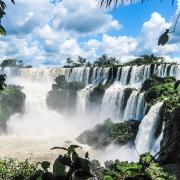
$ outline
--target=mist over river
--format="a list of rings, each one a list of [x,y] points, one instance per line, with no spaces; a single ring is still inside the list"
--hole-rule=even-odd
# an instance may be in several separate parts
[[[51,90],[51,88],[53,81],[48,78],[46,82],[37,80],[29,79],[19,76],[15,77],[7,70],[8,80],[8,84],[13,84],[18,85],[23,87],[22,91],[26,96],[25,106],[24,113],[18,113],[11,116],[7,123],[7,135],[0,135],[0,153],[1,151],[0,158],[11,157],[23,160],[27,158],[34,162],[42,161],[44,160],[53,161],[62,151],[56,150],[52,151],[51,148],[57,146],[67,146],[71,144],[78,144],[83,147],[83,151],[78,151],[82,154],[89,150],[91,160],[92,159],[97,158],[102,162],[108,159],[116,159],[121,156],[122,160],[134,160],[138,159],[137,154],[132,149],[127,146],[122,148],[122,153],[119,154],[121,148],[119,146],[111,145],[104,150],[95,150],[88,146],[84,145],[78,143],[75,139],[80,133],[87,129],[94,127],[98,122],[90,116],[80,114],[78,115],[73,114],[71,115],[63,115],[53,110],[48,109],[46,102],[47,93]]]
[[[179,80],[180,74],[180,69],[178,65],[166,65],[154,65],[130,66],[117,68],[116,76],[110,68],[72,68],[24,68],[20,69],[6,68],[3,72],[7,74],[7,84],[15,84],[23,87],[22,90],[26,97],[24,111],[23,113],[17,113],[11,116],[7,122],[7,133],[0,136],[0,157],[11,157],[19,159],[24,159],[29,158],[34,162],[45,160],[53,161],[61,151],[55,151],[49,150],[55,146],[67,146],[71,144],[78,144],[82,146],[83,148],[82,154],[89,150],[90,159],[97,159],[103,162],[107,160],[114,159],[133,161],[137,161],[139,157],[133,146],[128,144],[121,146],[110,144],[105,148],[100,150],[96,150],[87,145],[80,144],[75,139],[85,130],[93,128],[97,124],[102,122],[109,117],[116,122],[125,122],[128,120],[142,121],[139,127],[139,131],[135,141],[140,146],[136,148],[142,153],[146,151],[153,151],[153,146],[157,151],[160,147],[160,143],[163,131],[156,140],[154,137],[154,129],[157,125],[160,110],[163,102],[153,106],[145,116],[146,106],[144,95],[140,90],[143,82],[153,74],[163,77],[170,75]],[[65,114],[48,108],[46,101],[47,95],[52,88],[53,80],[59,75],[64,75],[67,81],[71,82],[73,81],[85,83],[86,87],[77,93],[76,106],[76,112],[70,114],[67,107]],[[111,80],[115,81],[105,91],[101,103],[98,107],[94,106],[94,109],[89,110],[90,104],[90,94],[96,86],[100,83],[104,85]],[[131,88],[131,92],[127,99],[127,89]]]

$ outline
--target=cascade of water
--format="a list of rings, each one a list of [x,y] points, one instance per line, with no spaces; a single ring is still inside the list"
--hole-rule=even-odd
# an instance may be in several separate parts
[[[138,96],[138,100],[137,104],[136,115],[135,120],[142,120],[145,114],[146,110],[146,105],[145,100],[144,93],[139,93]]]
[[[118,82],[123,85],[127,85],[128,83],[128,79],[131,68],[131,66],[126,66],[118,68],[118,71],[117,75],[118,73],[117,80]],[[121,77],[118,77],[119,76]]]
[[[161,102],[156,104],[151,107],[148,113],[143,119],[140,125],[138,133],[136,137],[135,143],[137,148],[138,152],[142,154],[142,153],[149,152],[151,150],[154,139],[154,135],[156,130],[156,126],[159,119],[159,115],[161,108],[163,104],[163,102]]]
[[[12,78],[12,77],[16,77],[19,76],[20,72],[20,69],[16,67],[7,67],[3,69],[1,69],[1,74],[6,74],[7,78],[7,82],[10,83]]]
[[[46,68],[40,67],[42,68],[23,68],[19,70],[20,72],[20,76],[21,78],[30,80],[34,81],[45,82],[43,83],[48,82],[53,82],[55,78],[59,75],[63,75],[68,79],[71,69],[69,68],[59,68],[55,67],[51,68]]]
[[[173,65],[171,69],[170,70],[170,76],[174,76],[177,80],[180,80],[180,65]]]
[[[163,139],[163,135],[164,129],[165,124],[163,123],[160,135],[158,137],[155,141],[152,147],[151,152],[152,155],[160,151],[160,146],[161,148],[160,144],[161,146],[161,140]]]
[[[127,66],[118,68],[116,80],[116,82],[118,82],[123,85],[127,85],[131,87],[140,88],[142,84],[146,79],[150,77],[150,65],[145,66],[143,65],[141,66]]]
[[[115,84],[109,87],[106,91],[103,98],[101,112],[101,117],[105,119],[107,118],[111,118],[113,120],[122,120],[124,108],[124,92],[125,88],[119,84]]]
[[[80,82],[86,84],[90,83],[89,82],[90,68],[80,67],[76,68],[73,68],[69,78],[68,81],[75,81]]]
[[[145,107],[145,104],[144,93],[139,93],[138,91],[134,90],[131,94],[127,102],[127,103],[124,113],[124,118],[123,116],[124,121],[131,120],[142,120],[142,119],[144,115],[145,109],[144,111]]]
[[[94,69],[93,67],[92,77],[90,79],[90,84],[98,84],[100,83],[105,84],[107,81],[109,77],[110,68],[99,68],[95,67]]]
[[[77,104],[76,102],[77,106],[77,113],[80,114],[78,113],[85,114],[86,112],[88,107],[88,103],[90,103],[89,100],[89,96],[90,94],[93,90],[95,86],[93,85],[87,85],[85,88],[77,92]]]
[[[129,81],[130,86],[138,88],[140,88],[143,82],[149,77],[150,77],[150,66],[146,66],[142,65],[143,66],[133,66],[132,69],[130,79],[130,83]]]

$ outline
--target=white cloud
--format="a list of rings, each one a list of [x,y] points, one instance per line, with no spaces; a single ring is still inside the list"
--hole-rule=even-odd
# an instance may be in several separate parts
[[[24,60],[34,65],[43,64],[63,64],[65,58],[69,56],[76,58],[79,55],[84,56],[93,61],[98,56],[104,54],[111,56],[117,57],[125,61],[141,54],[148,53],[154,53],[158,55],[164,55],[168,56],[174,53],[179,53],[180,45],[177,41],[180,37],[180,26],[177,27],[177,32],[170,37],[170,43],[162,47],[157,45],[158,38],[163,31],[171,26],[174,19],[168,23],[166,21],[161,15],[156,12],[152,13],[150,19],[143,24],[140,32],[137,37],[123,36],[114,36],[108,34],[108,30],[120,29],[122,27],[117,20],[105,9],[97,7],[97,0],[66,0],[58,1],[54,4],[47,0],[43,0],[39,1],[35,0],[18,0],[16,6],[15,6],[8,2],[8,15],[4,19],[4,23],[8,32],[8,38],[0,37],[1,54],[1,58],[9,57],[13,57]],[[180,0],[178,0],[178,8],[176,14],[180,11]],[[83,40],[78,40],[82,38]]]
[[[121,27],[118,22],[118,21],[113,19],[112,15],[107,13],[104,9],[98,7],[97,5],[97,1],[93,0],[85,0],[87,1],[81,0],[75,0],[77,1],[71,0],[62,0],[57,6],[55,10],[55,13],[52,21],[53,27],[59,30],[63,29],[67,31],[73,32],[81,34],[86,33],[91,33],[89,34],[96,33],[101,33],[106,31],[111,28],[115,28],[117,29]]]
[[[1,58],[9,57],[20,58],[29,62],[30,60],[35,65],[43,63],[62,63],[62,59],[68,56],[72,56],[83,55],[89,57],[96,57],[96,52],[92,49],[82,49],[77,40],[81,35],[86,36],[86,35],[103,33],[111,29],[117,29],[121,27],[117,20],[113,19],[112,15],[110,14],[104,9],[98,8],[96,0],[66,0],[58,1],[54,4],[47,0],[43,0],[39,1],[35,0],[17,0],[15,7],[11,2],[7,3],[8,7],[8,14],[3,19],[3,23],[7,30],[8,38],[0,37],[1,53]]]

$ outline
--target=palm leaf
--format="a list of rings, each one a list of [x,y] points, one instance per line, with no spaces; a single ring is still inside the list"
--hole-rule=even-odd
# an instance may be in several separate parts
[[[119,4],[124,4],[124,2],[127,2],[132,3],[136,1],[134,0],[100,0],[99,3],[100,1],[100,6],[104,6],[103,5],[106,7],[110,7],[113,3],[115,7],[116,6]],[[141,3],[145,3],[143,2],[147,1],[149,0],[141,0]],[[175,0],[172,0],[172,5],[174,5]],[[161,1],[162,3],[162,0]]]
[[[5,36],[6,35],[6,31],[2,25],[0,25],[0,34]]]

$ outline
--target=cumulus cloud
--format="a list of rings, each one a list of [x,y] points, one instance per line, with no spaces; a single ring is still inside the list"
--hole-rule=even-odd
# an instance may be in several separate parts
[[[73,56],[84,55],[88,57],[95,57],[96,55],[95,50],[82,49],[77,39],[81,36],[102,34],[110,29],[119,29],[121,26],[117,20],[113,19],[112,15],[107,12],[107,10],[99,8],[96,1],[90,0],[85,1],[83,0],[71,0],[53,1],[43,0],[39,1],[33,0],[20,0],[16,2],[16,6],[12,5],[12,3],[7,3],[8,9],[8,13],[3,20],[3,23],[7,30],[8,38],[0,37],[1,53],[1,59],[7,57],[21,58],[29,62],[31,58],[32,64],[51,63],[49,62],[61,64],[63,61],[62,59],[68,56]]]
[[[119,30],[123,27],[117,20],[113,18],[112,14],[108,13],[106,9],[100,8],[97,5],[97,1],[93,0],[50,0],[52,1],[44,0],[39,1],[33,0],[18,0],[16,6],[15,6],[8,2],[8,15],[3,19],[3,23],[6,27],[8,33],[8,37],[0,37],[1,55],[1,59],[8,57],[11,57],[25,60],[28,64],[30,63],[34,65],[47,64],[57,64],[62,65],[67,57],[71,57],[76,58],[78,55],[87,57],[91,61],[103,54],[116,57],[124,61],[128,60],[145,53],[154,53],[160,55],[168,56],[174,53],[179,53],[180,45],[177,40],[180,36],[180,30],[178,25],[176,33],[171,35],[170,39],[171,39],[170,43],[162,47],[157,45],[157,42],[160,35],[166,28],[170,28],[174,19],[168,22],[159,14],[156,12],[152,13],[150,19],[143,23],[141,30],[138,36],[134,37],[128,36],[119,36],[109,35],[109,30]],[[175,15],[180,11],[180,0],[178,0],[178,7]]]
[[[52,21],[53,27],[59,30],[63,29],[69,31],[79,33],[93,33],[104,32],[109,29],[112,28],[117,28],[117,29],[121,27],[118,22],[118,21],[113,19],[112,15],[108,14],[106,10],[102,9],[97,6],[97,2],[94,0],[85,0],[87,1],[81,0],[76,0],[78,1],[70,0],[63,0],[62,2],[58,4],[56,8],[54,17]]]

